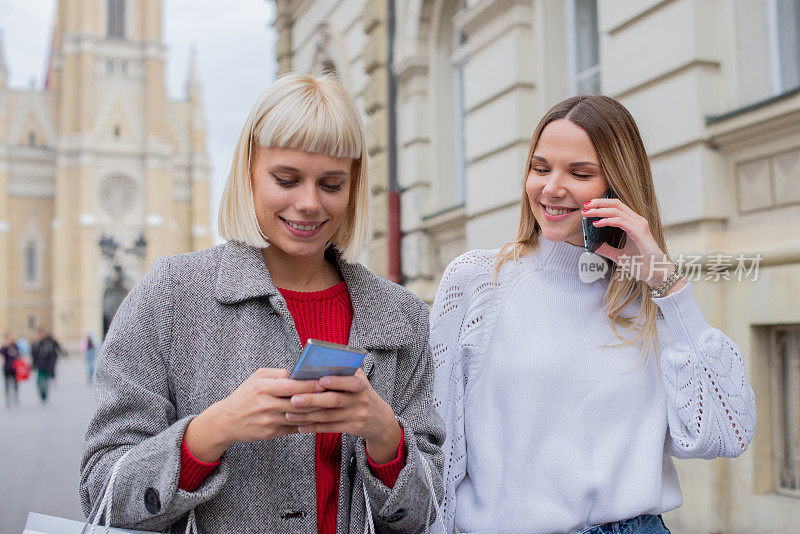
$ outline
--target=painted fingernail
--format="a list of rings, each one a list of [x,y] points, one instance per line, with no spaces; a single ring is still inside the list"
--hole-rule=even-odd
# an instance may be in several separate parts
[[[583,209],[582,212],[585,213],[591,210],[587,209]]]
[[[591,202],[591,200],[584,203],[585,207],[586,206],[590,204]]]

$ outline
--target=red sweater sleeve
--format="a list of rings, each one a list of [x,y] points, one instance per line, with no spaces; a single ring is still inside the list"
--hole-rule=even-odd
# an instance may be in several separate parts
[[[191,492],[195,491],[215,468],[220,464],[221,460],[211,463],[202,462],[194,457],[188,448],[184,439],[181,446],[181,465],[179,481],[179,488],[186,491]]]
[[[375,464],[367,452],[367,458],[370,469],[375,477],[379,479],[383,484],[392,489],[400,473],[406,463],[406,449],[404,439],[404,431],[401,426],[401,438],[398,450],[397,457],[393,460],[384,464]]]

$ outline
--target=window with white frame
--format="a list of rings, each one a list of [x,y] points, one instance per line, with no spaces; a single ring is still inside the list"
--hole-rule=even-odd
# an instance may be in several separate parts
[[[434,103],[436,111],[432,116],[435,122],[435,160],[437,164],[434,192],[435,201],[433,207],[434,211],[444,210],[461,205],[465,202],[466,190],[465,120],[463,77],[465,60],[460,51],[465,36],[453,26],[453,17],[464,5],[463,0],[448,0],[442,4],[436,36],[433,71],[436,98]]]
[[[800,497],[800,324],[794,325],[772,327],[770,332],[771,342],[770,360],[771,374],[771,390],[773,418],[773,469],[776,492],[789,496]]]
[[[599,93],[601,89],[600,68],[600,46],[598,25],[597,0],[569,0],[566,5],[567,37],[567,45],[569,69],[569,82],[570,92],[574,95]]]
[[[770,42],[772,85],[774,92],[779,93],[800,86],[800,0],[770,0],[768,7],[770,12],[768,19]]]
[[[108,25],[108,37],[114,39],[125,39],[125,0],[108,0],[107,3]]]

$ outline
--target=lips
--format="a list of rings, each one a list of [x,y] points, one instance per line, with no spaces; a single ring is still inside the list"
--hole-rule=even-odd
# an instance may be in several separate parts
[[[283,223],[285,228],[289,231],[289,233],[297,237],[302,237],[306,238],[315,236],[319,233],[321,229],[327,221],[317,222],[307,221],[289,221],[280,217],[279,218]]]
[[[561,207],[545,205],[540,203],[544,210],[548,215],[555,216],[559,216],[567,214],[572,212],[577,211],[578,208]]]
[[[290,226],[298,230],[303,231],[312,231],[317,229],[322,223],[309,223],[305,224],[292,222],[291,221],[283,220]]]

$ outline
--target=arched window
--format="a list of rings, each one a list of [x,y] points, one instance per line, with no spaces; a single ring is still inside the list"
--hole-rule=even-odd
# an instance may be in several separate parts
[[[33,285],[38,283],[39,279],[38,251],[36,245],[33,241],[29,241],[25,247],[24,257],[25,269],[25,281],[27,285]]]
[[[120,136],[120,126],[118,125],[117,124],[114,128],[114,137],[118,139]]]
[[[108,0],[107,4],[108,22],[108,38],[115,39],[125,39],[125,0]]]
[[[36,137],[34,132],[29,132],[28,141],[28,145],[33,148],[36,144]]]

